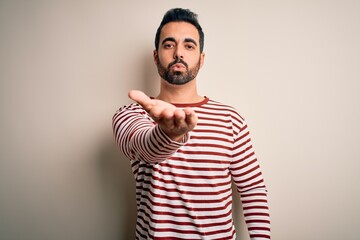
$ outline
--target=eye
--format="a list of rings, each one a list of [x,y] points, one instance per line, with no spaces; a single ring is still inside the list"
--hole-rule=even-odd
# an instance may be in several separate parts
[[[195,46],[192,44],[189,44],[185,45],[185,48],[189,50],[191,50],[195,49]]]
[[[166,49],[169,49],[174,47],[174,44],[172,43],[166,43],[162,46]]]

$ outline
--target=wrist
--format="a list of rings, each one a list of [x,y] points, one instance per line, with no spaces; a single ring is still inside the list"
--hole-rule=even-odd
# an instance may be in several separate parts
[[[179,136],[169,136],[168,134],[168,136],[172,141],[180,143],[186,142],[185,141],[187,133],[186,133],[184,134],[183,134]]]

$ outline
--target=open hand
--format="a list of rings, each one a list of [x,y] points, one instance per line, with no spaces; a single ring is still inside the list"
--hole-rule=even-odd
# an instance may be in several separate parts
[[[195,111],[188,107],[184,109],[180,109],[171,104],[164,101],[149,98],[147,95],[140,91],[136,90],[130,90],[128,96],[133,100],[140,104],[150,115],[159,125],[162,130],[174,141],[181,141],[182,137],[188,132],[192,130],[196,126],[198,119],[196,115]]]

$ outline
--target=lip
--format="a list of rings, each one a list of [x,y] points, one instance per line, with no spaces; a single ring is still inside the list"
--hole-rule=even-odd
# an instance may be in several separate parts
[[[172,68],[177,69],[181,69],[186,68],[184,67],[186,66],[181,63],[177,63],[173,65]]]

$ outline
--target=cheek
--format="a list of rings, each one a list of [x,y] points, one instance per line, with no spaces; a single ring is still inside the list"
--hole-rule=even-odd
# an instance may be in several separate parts
[[[173,61],[172,59],[165,55],[158,55],[158,56],[157,60],[158,64],[162,65],[163,67],[167,67],[170,62]]]
[[[195,56],[197,57],[190,58],[192,59],[188,61],[192,61],[188,63],[192,65],[190,66],[194,66],[192,67],[199,65],[199,62],[201,66],[201,60],[200,56]]]
[[[164,61],[163,58],[164,60],[163,53],[162,52],[158,52],[157,57],[156,55],[156,60],[159,64],[159,62],[163,62]]]

